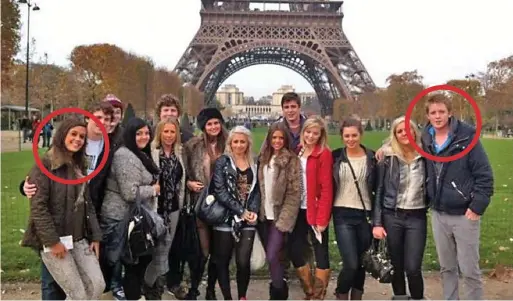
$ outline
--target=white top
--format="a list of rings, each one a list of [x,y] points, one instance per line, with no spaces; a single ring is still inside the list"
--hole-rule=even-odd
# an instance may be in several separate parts
[[[274,171],[273,167],[274,161],[274,155],[268,164],[264,166],[263,173],[264,178],[265,198],[265,204],[264,204],[266,219],[269,220],[274,220],[274,205],[273,192],[272,194],[273,188],[273,181]]]
[[[364,209],[357,190],[349,165],[346,163],[341,163],[339,173],[339,186],[337,190],[338,192],[333,203],[335,207],[342,207],[358,209]],[[359,157],[350,157],[349,160],[354,170],[366,209],[367,210],[371,210],[372,204],[368,191],[366,183],[367,165],[367,156],[363,156]]]
[[[307,207],[307,181],[306,172],[307,162],[307,158],[304,157],[300,157],[301,165],[302,169],[302,173],[303,187],[304,188],[302,193],[301,209],[306,209]]]
[[[104,142],[103,139],[97,141],[91,140],[88,139],[85,154],[86,152],[87,175],[91,174],[95,169],[97,165],[98,158],[101,153],[103,149]]]

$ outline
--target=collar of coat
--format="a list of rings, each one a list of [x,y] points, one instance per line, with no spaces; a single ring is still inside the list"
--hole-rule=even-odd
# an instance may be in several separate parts
[[[51,170],[55,170],[63,166],[64,165],[70,165],[71,167],[72,163],[71,158],[67,158],[62,152],[54,150],[54,148],[52,148],[46,153],[45,158],[49,161],[49,165]]]
[[[297,156],[290,151],[285,149],[281,149],[276,155],[274,159],[274,165],[278,166],[280,168],[284,168],[289,163],[292,156]],[[263,159],[261,155],[259,158],[259,163],[263,163]]]

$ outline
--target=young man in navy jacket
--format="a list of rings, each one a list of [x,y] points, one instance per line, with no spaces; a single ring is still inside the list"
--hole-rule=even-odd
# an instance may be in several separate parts
[[[483,287],[479,262],[480,228],[480,220],[490,202],[493,191],[493,173],[486,153],[480,141],[474,147],[466,156],[450,162],[440,162],[427,160],[426,167],[427,172],[426,181],[427,196],[432,209],[432,229],[441,269],[444,298],[448,300],[459,299],[458,282],[460,269],[465,287],[466,299],[478,300],[483,298]],[[476,129],[452,116],[451,103],[445,96],[438,94],[429,98],[426,105],[426,111],[429,122],[424,129],[422,136],[423,149],[429,154],[442,157],[456,155],[467,148],[476,134]]]

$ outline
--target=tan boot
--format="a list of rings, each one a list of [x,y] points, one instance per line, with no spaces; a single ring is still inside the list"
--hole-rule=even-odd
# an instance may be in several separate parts
[[[313,285],[311,269],[309,264],[308,264],[296,269],[298,277],[302,285],[305,295],[304,301],[305,300],[311,300],[311,299],[313,295]]]
[[[316,300],[324,300],[329,282],[331,269],[318,269],[318,267],[315,271],[314,288],[314,294],[313,298]]]

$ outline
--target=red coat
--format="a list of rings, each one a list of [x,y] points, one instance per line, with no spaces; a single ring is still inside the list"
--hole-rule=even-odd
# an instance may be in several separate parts
[[[316,146],[313,151],[307,159],[306,171],[307,187],[307,221],[309,225],[328,226],[331,217],[333,198],[333,179],[332,175],[333,165],[333,160],[332,153],[329,149],[325,148],[321,151],[320,146]]]

